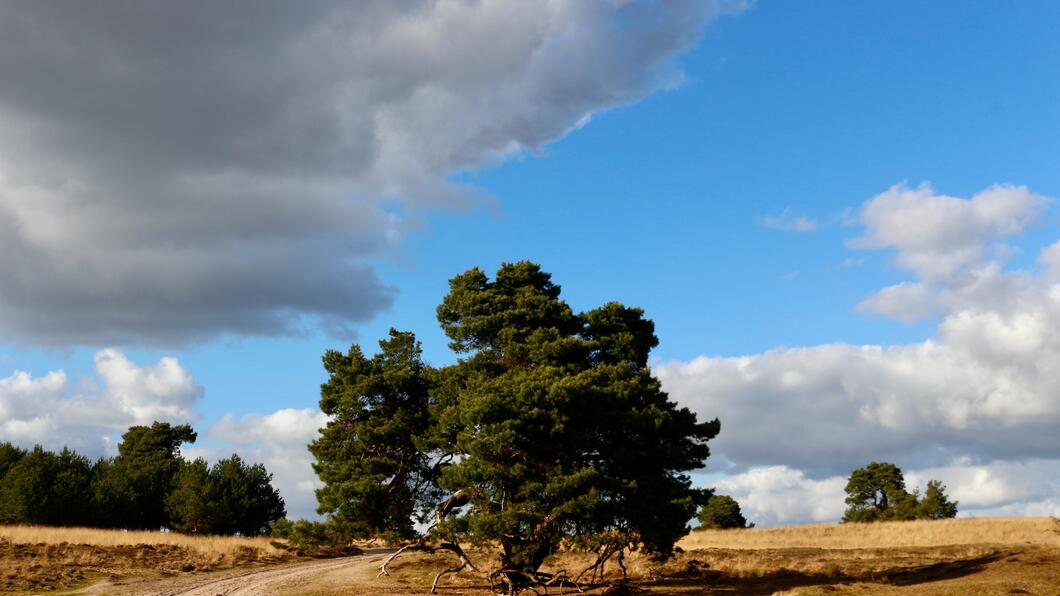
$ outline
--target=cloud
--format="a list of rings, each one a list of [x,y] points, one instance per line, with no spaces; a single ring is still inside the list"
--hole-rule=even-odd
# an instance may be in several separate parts
[[[1057,480],[1060,469],[1060,459],[1033,459],[1026,461],[999,461],[983,465],[960,462],[946,466],[919,470],[906,474],[907,485],[924,487],[929,479],[942,480],[950,497],[959,501],[959,508],[966,514],[982,511],[1014,510],[1021,507],[1027,508],[1048,500],[1056,501],[1060,496],[1060,484]]]
[[[1054,431],[1060,426],[1060,399],[1054,389],[1060,385],[1060,282],[1052,266],[1060,260],[1057,244],[1045,248],[1039,258],[1044,269],[1005,270],[987,245],[1028,228],[1050,200],[1018,187],[992,187],[967,200],[937,195],[926,184],[912,191],[899,185],[868,201],[860,210],[865,233],[855,244],[859,248],[894,248],[898,262],[919,278],[886,288],[865,300],[859,307],[908,321],[933,311],[940,317],[933,339],[898,345],[854,345],[843,343],[779,349],[738,357],[703,357],[659,364],[653,368],[672,397],[706,418],[720,417],[723,431],[711,446],[716,456],[711,468],[735,474],[747,496],[758,500],[762,517],[777,520],[818,520],[813,512],[785,512],[777,487],[798,486],[841,477],[873,460],[891,461],[908,470],[934,469],[968,508],[994,511],[1047,510],[1060,500],[1060,485],[1033,481],[1041,470],[1055,470],[1060,454]]]
[[[199,417],[195,409],[204,396],[204,390],[175,358],[163,357],[156,364],[142,365],[134,363],[118,350],[106,349],[95,353],[95,378],[73,383],[62,369],[37,377],[19,370],[0,380],[0,440],[27,447],[37,444],[56,451],[68,446],[89,457],[114,456],[121,435],[132,425],[148,425],[157,420],[175,423],[194,423]],[[237,453],[247,461],[264,464],[273,475],[273,484],[285,498],[289,515],[296,517],[313,517],[316,504],[314,490],[320,484],[310,466],[313,460],[306,447],[329,420],[320,410],[286,408],[265,415],[251,414],[237,419],[228,413],[200,434],[197,443],[183,446],[182,452],[189,458],[204,457],[212,461]]]
[[[901,283],[886,287],[860,302],[857,306],[858,311],[876,313],[909,323],[922,319],[934,311],[937,305],[934,292],[926,284],[915,282],[901,282]]]
[[[314,490],[322,486],[312,469],[313,458],[306,446],[317,437],[319,429],[327,424],[329,418],[317,409],[294,409],[286,408],[267,415],[253,414],[237,419],[228,414],[206,431],[205,437],[224,443],[225,446],[192,446],[183,451],[189,457],[205,457],[212,461],[229,456],[234,451],[248,461],[262,463],[273,475],[273,484],[281,493],[285,500],[288,518],[315,518],[316,500]]]
[[[866,202],[861,208],[858,220],[865,228],[865,234],[851,242],[852,247],[867,249],[891,248],[896,250],[898,263],[928,281],[947,278],[980,261],[986,247],[989,243],[1023,232],[1049,204],[1048,198],[1031,193],[1025,186],[997,185],[980,192],[969,199],[935,194],[931,186],[925,183],[914,189],[901,185],[896,185]]]
[[[1060,511],[1060,474],[1060,459],[1034,459],[1024,462],[1002,461],[981,465],[958,461],[945,466],[904,470],[907,490],[923,492],[929,480],[942,480],[947,495],[958,502],[960,517],[1015,515],[1048,516]],[[745,517],[759,526],[773,526],[797,523],[828,523],[840,519],[845,511],[845,486],[850,473],[813,480],[800,470],[781,465],[750,468],[744,472],[728,476],[715,484],[716,493],[733,496],[740,504]]]
[[[391,305],[395,293],[373,270],[371,261],[391,252],[424,209],[466,206],[480,200],[479,192],[448,181],[453,173],[495,163],[563,136],[601,110],[628,103],[681,80],[672,57],[693,45],[707,22],[729,5],[702,0],[680,0],[662,5],[645,2],[386,1],[289,3],[279,1],[150,5],[115,1],[68,6],[29,2],[0,6],[0,230],[0,338],[36,344],[173,345],[225,335],[280,335],[315,328],[341,332]]]
[[[743,473],[731,476],[716,483],[717,493],[732,496],[740,503],[741,509],[747,519],[759,526],[772,526],[790,523],[829,522],[841,517],[845,508],[844,497],[845,479],[836,477],[819,480],[808,479],[801,471],[783,466],[770,466],[751,469]]]
[[[0,381],[0,439],[28,447],[38,443],[55,451],[67,445],[86,455],[97,457],[113,451],[115,437],[125,432],[129,426],[149,424],[156,420],[174,423],[188,423],[198,418],[193,408],[203,396],[203,390],[177,360],[169,357],[163,358],[153,365],[139,365],[129,361],[123,353],[112,348],[95,353],[95,370],[103,388],[88,392],[75,392],[64,371],[53,371],[39,378],[18,370]],[[91,390],[95,382],[83,384]]]
[[[811,232],[817,229],[820,223],[817,220],[803,216],[796,216],[788,207],[780,213],[772,216],[767,216],[762,219],[762,225],[768,228],[801,233]]]
[[[865,234],[851,241],[851,247],[867,249],[893,248],[898,264],[914,273],[919,281],[901,283],[883,288],[857,305],[860,311],[876,313],[907,322],[919,320],[939,311],[995,305],[982,302],[991,298],[1003,298],[1013,292],[1001,286],[1020,282],[1019,276],[999,275],[1003,259],[1015,252],[1014,248],[1001,241],[1005,238],[1021,233],[1035,222],[1051,201],[1046,197],[1032,193],[1026,187],[995,185],[967,199],[935,194],[930,185],[925,183],[915,189],[897,185],[866,202],[860,210],[859,220],[865,227]],[[1045,251],[1041,257],[1048,266],[1053,253]]]

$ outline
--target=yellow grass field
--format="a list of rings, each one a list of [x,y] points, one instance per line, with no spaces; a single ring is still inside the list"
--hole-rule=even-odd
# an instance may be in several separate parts
[[[291,559],[291,555],[270,545],[267,538],[191,536],[174,533],[29,526],[0,526],[0,591],[18,593],[77,587],[98,579],[181,574],[274,563]]]
[[[640,589],[653,594],[898,594],[942,596],[973,594],[1027,594],[1060,595],[1060,520],[1052,518],[997,518],[839,525],[817,525],[764,529],[694,532],[679,543],[680,555],[660,565],[635,552],[625,559],[627,570]],[[86,587],[100,581],[132,595],[138,587],[194,581],[206,571],[260,567],[288,561],[300,566],[302,560],[270,545],[266,538],[194,537],[173,533],[109,531],[77,528],[0,527],[0,591],[22,593]],[[390,577],[376,578],[379,556],[361,558],[299,576],[300,580],[261,593],[312,595],[425,594],[435,573],[453,564],[449,557],[415,554],[393,561]],[[482,574],[463,572],[443,578],[440,593],[488,594]],[[564,553],[550,561],[548,569],[576,574],[590,559],[584,554]],[[608,564],[604,583],[586,587],[588,593],[603,594],[619,585],[620,571],[614,562]],[[495,563],[492,552],[475,549],[472,556],[483,570]],[[554,589],[550,593],[575,593],[574,588]]]
[[[185,548],[205,556],[215,557],[236,556],[241,550],[249,548],[258,549],[267,554],[279,555],[283,552],[270,544],[270,538],[264,537],[249,538],[230,536],[194,536],[171,532],[125,531],[72,527],[22,526],[0,526],[0,538],[15,544],[47,544],[56,545],[64,543],[91,545],[105,547],[111,546],[148,544],[153,545],[170,545]]]
[[[980,594],[1038,594],[1060,596],[1060,521],[1052,518],[992,518],[857,524],[829,524],[760,529],[695,531],[678,543],[683,552],[661,566],[636,553],[627,558],[626,567],[641,589],[654,594],[895,594],[953,596]],[[364,591],[349,591],[353,578],[321,578],[317,591],[302,592],[321,596],[335,594],[366,594],[399,588],[402,582],[428,583],[434,572],[453,562],[443,558],[412,557],[404,563],[392,566],[393,579],[374,580],[374,588],[364,587]],[[557,557],[549,564],[550,571],[575,574],[590,561],[583,555],[568,553]],[[444,580],[452,590],[487,593],[480,579],[472,574]],[[607,581],[614,584],[621,577],[616,563],[609,563]],[[589,592],[606,592],[611,586],[602,585]],[[363,586],[367,575],[361,574],[359,581]]]
[[[868,524],[826,524],[743,530],[709,530],[695,531],[680,541],[679,546],[685,550],[711,548],[742,549],[805,548],[849,549],[909,547],[929,547],[983,544],[1005,545],[1036,544],[1060,547],[1060,522],[1053,518],[970,518],[930,521],[883,522]]]

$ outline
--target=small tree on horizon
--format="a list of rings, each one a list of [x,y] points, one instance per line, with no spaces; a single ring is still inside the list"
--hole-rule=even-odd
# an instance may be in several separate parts
[[[724,529],[753,528],[754,524],[748,522],[742,513],[739,503],[731,496],[715,494],[701,507],[697,516],[701,528],[708,529]]]
[[[956,517],[958,501],[950,501],[948,497],[945,493],[945,486],[938,480],[929,480],[927,484],[927,488],[918,506],[918,518],[923,519],[944,519]]]
[[[950,502],[940,481],[930,479],[924,498],[920,498],[919,491],[907,492],[903,472],[895,464],[884,462],[871,462],[866,466],[853,471],[845,488],[847,508],[841,521],[846,522],[896,521],[920,519],[938,519],[955,517],[957,502]]]

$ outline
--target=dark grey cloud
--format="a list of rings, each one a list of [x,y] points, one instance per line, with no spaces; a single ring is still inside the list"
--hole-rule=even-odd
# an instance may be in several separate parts
[[[477,194],[446,180],[453,172],[491,163],[563,136],[597,111],[633,101],[677,79],[672,57],[692,44],[719,6],[707,1],[641,2],[532,1],[192,2],[169,3],[104,0],[87,4],[27,1],[0,4],[0,338],[30,343],[66,344],[139,343],[163,346],[221,335],[282,335],[318,325],[340,330],[389,306],[393,293],[375,274],[371,261],[393,249],[409,223],[422,209],[468,206]]]

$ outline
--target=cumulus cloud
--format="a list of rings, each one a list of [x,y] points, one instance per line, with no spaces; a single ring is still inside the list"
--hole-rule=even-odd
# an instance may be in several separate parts
[[[784,512],[774,485],[795,486],[843,477],[871,460],[893,461],[908,470],[933,469],[967,508],[987,510],[1048,510],[1060,497],[1060,485],[1032,481],[1037,472],[1057,469],[1060,454],[1054,431],[1060,426],[1060,317],[1060,284],[1052,265],[1060,260],[1057,244],[1045,248],[1039,259],[1046,269],[1006,270],[989,244],[1027,229],[1050,201],[1021,187],[995,186],[966,200],[937,194],[927,184],[913,190],[899,185],[868,201],[860,211],[865,233],[853,244],[859,248],[892,248],[898,261],[918,278],[885,289],[864,301],[860,307],[908,321],[932,311],[940,315],[934,338],[902,345],[854,345],[842,343],[772,350],[759,354],[728,358],[701,356],[690,361],[662,363],[654,369],[671,395],[706,418],[720,417],[724,429],[714,443],[716,463],[736,475],[737,487],[756,500],[765,519],[810,521],[817,514]]]
[[[221,334],[276,335],[317,327],[338,331],[389,306],[395,292],[376,276],[370,261],[390,252],[422,208],[466,205],[477,200],[475,191],[449,182],[452,173],[492,163],[561,137],[602,109],[631,102],[681,79],[671,58],[691,46],[721,5],[709,0],[586,2],[580,0],[520,1],[389,1],[292,3],[269,0],[251,3],[136,3],[109,1],[67,5],[23,1],[0,6],[0,234],[0,338],[33,343],[102,345],[131,342],[166,346]]]
[[[891,248],[896,250],[897,263],[915,272],[921,279],[932,280],[949,277],[980,261],[988,244],[1022,232],[1035,221],[1049,203],[1048,198],[1032,193],[1024,186],[997,185],[982,191],[969,199],[936,194],[930,184],[925,183],[914,189],[901,185],[896,185],[866,202],[860,210],[859,221],[865,228],[865,234],[851,243],[853,247],[869,249]]]
[[[205,437],[224,443],[224,446],[194,446],[184,449],[185,456],[202,457],[212,461],[237,453],[246,460],[264,464],[273,475],[273,484],[281,493],[285,500],[288,516],[294,518],[315,517],[316,500],[314,490],[321,486],[312,468],[313,459],[307,448],[308,444],[317,437],[319,429],[327,424],[329,418],[317,409],[293,409],[287,408],[265,415],[253,414],[237,419],[228,414],[206,431]]]
[[[1041,516],[1056,515],[1060,506],[1060,459],[1016,461],[998,461],[987,464],[975,464],[960,459],[948,465],[926,468],[904,469],[907,490],[924,491],[929,480],[941,480],[948,496],[959,503],[959,517],[1020,515]],[[715,484],[716,493],[730,495],[737,499],[745,516],[759,526],[772,526],[796,523],[828,523],[840,519],[845,509],[845,486],[849,475],[810,478],[803,471],[782,465],[751,468],[744,472],[728,476]]]
[[[929,479],[940,479],[947,486],[947,494],[959,501],[960,509],[967,514],[979,511],[1004,510],[1011,511],[1021,508],[1029,508],[1046,501],[1056,502],[1060,497],[1060,459],[1032,459],[1024,461],[997,461],[986,464],[977,464],[960,461],[950,465],[913,471],[906,474],[907,485],[924,487]]]
[[[0,380],[0,439],[25,446],[40,444],[56,451],[66,445],[92,457],[109,454],[115,444],[114,439],[132,425],[151,424],[155,420],[176,423],[192,422],[197,416],[193,408],[203,396],[203,390],[175,358],[165,357],[153,365],[139,365],[130,361],[123,353],[111,348],[95,353],[95,370],[102,386],[97,391],[77,392],[63,371],[54,371],[38,378],[20,370]]]
[[[759,526],[769,526],[797,522],[823,522],[834,521],[842,516],[845,506],[844,479],[836,477],[817,480],[807,478],[802,471],[783,466],[757,467],[726,478],[716,484],[717,493],[732,496],[740,503],[741,509],[747,519]]]

